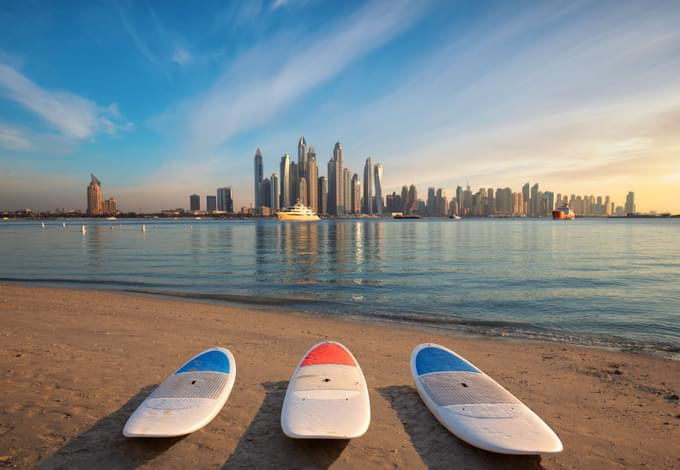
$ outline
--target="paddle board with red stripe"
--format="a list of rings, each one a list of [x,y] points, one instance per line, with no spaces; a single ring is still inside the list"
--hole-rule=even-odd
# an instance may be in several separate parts
[[[281,425],[284,433],[290,438],[333,439],[348,439],[361,436],[367,431],[370,421],[370,404],[366,382],[360,367],[351,352],[339,342],[325,341],[315,345],[305,354],[297,366],[288,386],[281,415]]]

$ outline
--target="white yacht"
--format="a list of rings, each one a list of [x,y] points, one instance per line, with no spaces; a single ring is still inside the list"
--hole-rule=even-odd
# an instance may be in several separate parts
[[[298,202],[296,205],[291,208],[286,208],[276,213],[277,218],[282,221],[317,221],[321,218],[311,210],[301,203]]]

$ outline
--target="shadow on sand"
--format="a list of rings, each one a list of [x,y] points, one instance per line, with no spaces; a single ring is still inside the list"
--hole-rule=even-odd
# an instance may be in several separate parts
[[[515,456],[496,454],[477,449],[456,438],[437,421],[423,403],[414,387],[402,385],[386,387],[378,390],[397,413],[412,443],[425,465],[432,469],[441,468],[482,468],[497,469],[501,468],[516,469],[542,469],[540,456]]]
[[[100,420],[92,427],[74,438],[39,465],[39,469],[67,468],[71,469],[112,468],[135,468],[155,458],[183,439],[183,437],[164,439],[135,439],[125,438],[122,434],[123,427],[128,418],[147,396],[158,386],[151,385],[143,388],[123,406],[113,413]]]
[[[336,461],[348,444],[349,440],[302,440],[290,439],[284,435],[280,425],[280,417],[283,401],[288,383],[287,381],[262,383],[266,394],[264,401],[247,429],[241,438],[234,452],[224,465],[224,469],[247,468],[327,468]]]

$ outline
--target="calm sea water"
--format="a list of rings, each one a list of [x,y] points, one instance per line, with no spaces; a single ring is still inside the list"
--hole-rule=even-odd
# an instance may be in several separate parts
[[[424,322],[440,328],[460,328],[486,334],[527,336],[590,344],[595,343],[680,353],[680,219],[639,220],[598,219],[557,222],[551,220],[469,219],[459,221],[425,220],[343,220],[306,224],[282,223],[272,220],[232,221],[146,221],[147,231],[141,232],[141,221],[69,221],[70,227],[62,228],[62,221],[49,221],[43,230],[38,222],[0,221],[0,281],[22,281],[184,295],[220,300],[280,305],[308,311],[348,315],[378,316],[396,320]],[[78,229],[83,222],[89,229],[83,236]]]

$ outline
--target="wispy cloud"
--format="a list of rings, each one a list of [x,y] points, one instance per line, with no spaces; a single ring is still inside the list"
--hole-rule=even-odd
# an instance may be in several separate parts
[[[386,43],[416,21],[423,8],[423,2],[396,2],[372,3],[329,28],[325,28],[314,36],[287,45],[282,56],[282,46],[270,51],[258,46],[256,53],[246,54],[244,59],[238,61],[220,78],[209,92],[185,105],[189,118],[189,131],[192,148],[209,149],[216,147],[238,132],[265,123],[284,108],[306,92],[335,76],[355,60]]]
[[[28,137],[24,131],[18,128],[0,123],[0,147],[12,150],[27,150],[33,147]]]
[[[191,52],[187,49],[183,47],[178,47],[175,51],[173,55],[172,60],[178,64],[184,66],[188,65],[192,62],[193,58]]]
[[[77,139],[83,139],[90,138],[100,131],[114,136],[119,130],[130,130],[132,125],[124,120],[120,114],[115,104],[107,107],[101,107],[92,101],[74,94],[62,91],[44,89],[33,82],[24,75],[8,65],[0,63],[0,95],[19,104],[49,124],[65,136]]]

